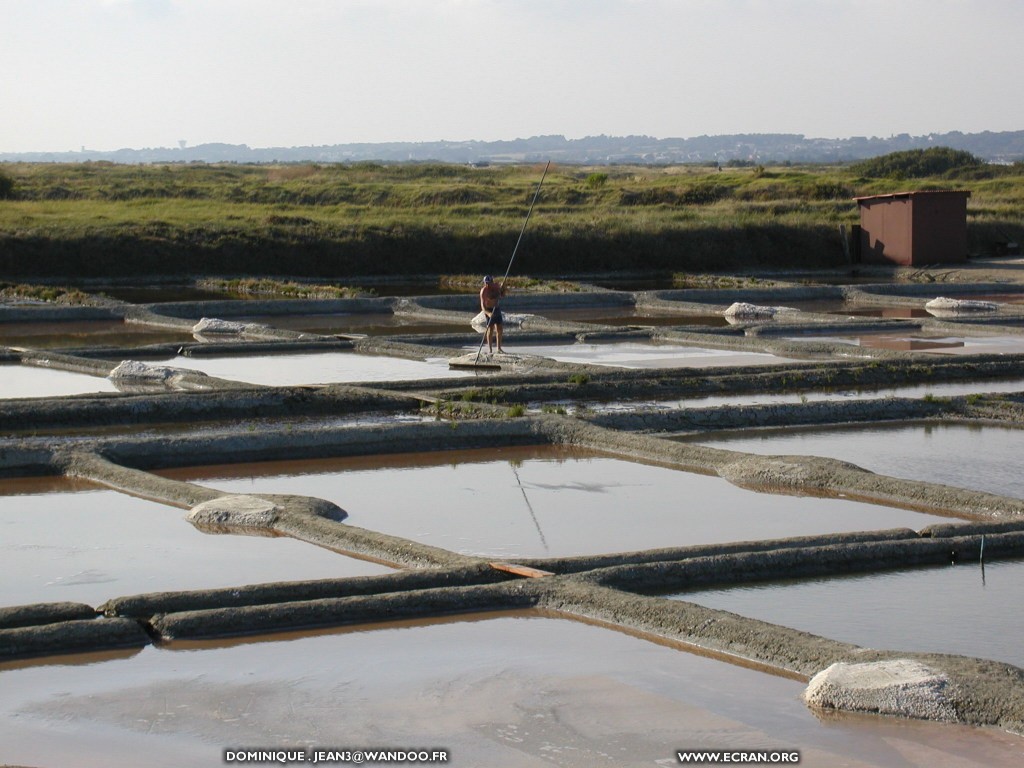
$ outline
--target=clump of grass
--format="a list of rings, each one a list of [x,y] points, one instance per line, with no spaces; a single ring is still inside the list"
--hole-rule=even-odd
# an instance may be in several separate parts
[[[525,406],[521,404],[516,404],[508,408],[507,414],[509,418],[516,418],[524,416],[526,412]]]
[[[672,278],[673,287],[680,288],[727,289],[758,287],[770,287],[775,285],[775,281],[749,276],[719,275],[686,273],[673,273]]]
[[[77,289],[57,286],[47,286],[23,284],[0,283],[0,297],[33,301],[41,301],[69,305],[82,305],[91,303],[91,296]]]
[[[579,386],[581,386],[589,382],[589,376],[584,373],[571,374],[568,379],[569,383]]]
[[[212,291],[241,294],[285,296],[291,298],[332,299],[366,297],[376,295],[373,291],[356,287],[316,284],[307,284],[263,278],[244,278],[234,279],[206,278],[197,281],[197,287]]]
[[[502,394],[502,390],[495,388],[488,388],[478,389],[473,388],[465,390],[461,393],[460,397],[463,402],[485,402],[495,404],[498,402]]]
[[[301,179],[307,179],[316,175],[320,170],[317,166],[309,164],[297,164],[272,167],[267,170],[267,179],[270,181],[289,181]]]
[[[564,293],[579,292],[580,288],[578,283],[572,281],[558,280],[545,280],[537,279],[526,276],[509,276],[504,282],[505,289],[534,293]],[[439,287],[443,288],[463,290],[479,290],[482,286],[482,277],[478,275],[461,275],[442,275],[439,279]],[[496,282],[502,282],[502,276],[495,276]]]
[[[435,421],[439,421],[443,418],[454,418],[455,412],[455,407],[454,403],[442,398],[431,405],[427,405],[424,409],[433,412]]]

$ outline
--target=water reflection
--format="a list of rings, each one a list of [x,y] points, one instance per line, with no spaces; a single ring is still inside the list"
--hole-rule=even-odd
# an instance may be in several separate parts
[[[76,482],[48,479],[0,480],[0,606],[67,601],[96,605],[120,595],[154,591],[238,586],[269,581],[326,578],[389,572],[383,566],[351,558],[288,538],[211,535],[201,533],[185,519],[185,510]]]
[[[709,446],[762,454],[793,454],[825,456],[853,463],[874,472],[909,479],[927,481],[1024,499],[1024,483],[1021,479],[1019,457],[1024,450],[1024,429],[986,425],[944,424],[927,423],[866,426],[840,426],[775,429],[696,436],[687,439]]]
[[[1024,668],[1024,646],[1019,642],[1024,630],[1024,614],[1019,609],[1019,600],[1024,588],[1024,560],[990,562],[984,567],[979,563],[950,565],[871,574],[766,583],[680,593],[673,597],[872,648],[959,654],[1003,661]]]
[[[976,382],[952,382],[911,385],[888,388],[780,393],[748,393],[721,395],[697,395],[680,399],[599,402],[595,401],[562,401],[542,404],[534,403],[529,407],[535,411],[560,408],[569,413],[587,410],[599,413],[632,410],[649,410],[662,411],[696,407],[701,408],[728,405],[732,406],[889,398],[945,397],[989,393],[1011,393],[1024,392],[1024,379],[1011,379]]]
[[[924,526],[950,519],[848,500],[762,494],[736,487],[723,479],[597,455],[582,455],[559,448],[530,447],[401,456],[379,456],[309,462],[277,462],[265,467],[258,464],[165,471],[160,473],[235,492],[298,493],[327,498],[349,512],[347,523],[467,554],[501,558],[568,556],[740,540],[753,540],[842,531]]]
[[[286,386],[340,382],[379,381],[462,377],[474,375],[472,371],[448,369],[448,358],[421,361],[345,352],[319,352],[295,354],[234,355],[223,357],[191,357],[181,356],[153,362],[154,365],[165,365],[201,371],[218,378],[270,386]]]
[[[0,346],[20,347],[38,349],[111,346],[124,347],[163,343],[173,343],[191,340],[191,334],[186,331],[177,331],[124,323],[120,320],[95,320],[67,322],[28,322],[0,323]]]
[[[800,702],[801,682],[727,664],[596,626],[540,616],[497,615],[493,618],[378,627],[368,631],[318,633],[257,643],[197,646],[184,652],[147,648],[131,657],[75,666],[41,666],[0,670],[0,716],[5,722],[5,760],[24,765],[135,766],[143,753],[150,768],[172,768],[223,761],[225,744],[297,750],[307,745],[374,745],[389,749],[443,748],[451,766],[521,766],[666,765],[676,762],[674,750],[681,747],[800,750],[802,765],[827,766],[846,764],[900,768],[931,768],[944,764],[1019,765],[1020,740],[1007,734],[952,725],[879,718],[842,718],[823,723]]]
[[[10,363],[12,364],[0,364],[0,399],[16,399],[40,397],[59,397],[71,395],[118,391],[113,383],[105,378],[67,371]]]

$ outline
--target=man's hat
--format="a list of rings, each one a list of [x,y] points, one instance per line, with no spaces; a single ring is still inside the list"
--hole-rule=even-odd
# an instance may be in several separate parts
[[[483,282],[486,283],[492,283],[493,279],[491,275],[488,275],[484,277]]]

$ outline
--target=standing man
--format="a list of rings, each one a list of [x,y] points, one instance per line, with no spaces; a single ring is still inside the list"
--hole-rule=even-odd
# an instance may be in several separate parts
[[[489,354],[493,352],[493,342],[496,342],[498,352],[503,352],[502,344],[503,322],[502,314],[498,304],[504,293],[503,285],[494,284],[492,276],[486,275],[483,281],[483,286],[480,292],[480,303],[481,309],[487,316],[487,322],[485,330],[485,339],[488,345]],[[494,335],[492,340],[492,327],[494,331]]]

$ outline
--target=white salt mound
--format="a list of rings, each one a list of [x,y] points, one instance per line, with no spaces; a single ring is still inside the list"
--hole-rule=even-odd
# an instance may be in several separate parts
[[[940,721],[958,721],[958,717],[952,700],[953,686],[946,676],[914,660],[899,659],[887,661],[864,663],[835,663],[813,677],[803,693],[804,702],[811,706],[848,711],[867,712]]]
[[[776,314],[786,312],[797,312],[798,310],[789,307],[779,306],[763,306],[742,302],[735,302],[722,313],[727,317],[774,317]]]
[[[271,526],[278,519],[280,510],[273,502],[249,495],[228,495],[201,503],[191,509],[186,519],[196,524],[219,525],[237,527],[264,528]]]
[[[204,317],[192,327],[192,332],[196,333],[242,334],[245,331],[246,325],[242,323],[224,320],[216,318],[206,318]]]
[[[127,360],[122,362],[108,374],[108,379],[121,381],[136,380],[155,382],[165,382],[177,375],[186,373],[196,375],[204,375],[194,371],[168,366],[155,366],[136,361]]]

